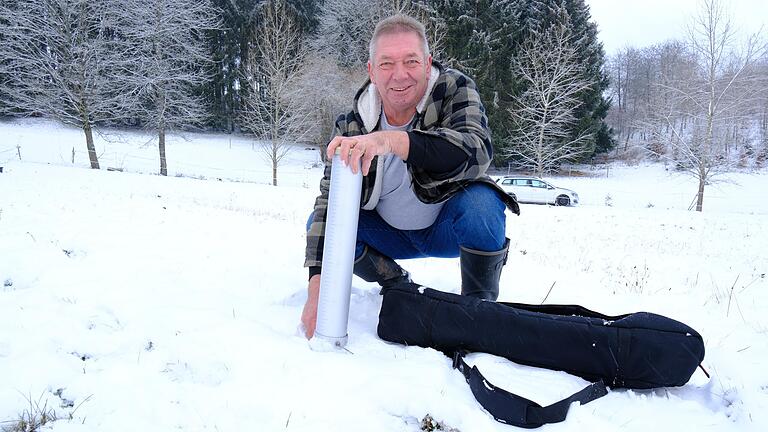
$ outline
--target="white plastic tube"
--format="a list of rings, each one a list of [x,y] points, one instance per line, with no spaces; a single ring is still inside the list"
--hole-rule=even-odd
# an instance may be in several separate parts
[[[344,166],[337,151],[332,161],[331,180],[329,194],[324,242],[320,291],[318,305],[316,331],[309,345],[316,350],[325,350],[344,347],[347,342],[347,334],[351,289],[362,181],[362,175],[358,169],[358,174],[353,174],[349,166]]]

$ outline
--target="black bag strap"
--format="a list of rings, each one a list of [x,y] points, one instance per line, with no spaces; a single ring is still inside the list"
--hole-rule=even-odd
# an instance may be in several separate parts
[[[537,403],[507,391],[494,385],[487,381],[475,366],[470,367],[464,360],[465,351],[455,351],[452,356],[453,360],[453,367],[463,374],[470,387],[473,394],[482,407],[499,422],[525,428],[536,428],[545,424],[561,422],[565,420],[571,403],[577,401],[583,405],[607,394],[607,388],[601,379],[593,383],[572,395],[549,406],[543,407]]]

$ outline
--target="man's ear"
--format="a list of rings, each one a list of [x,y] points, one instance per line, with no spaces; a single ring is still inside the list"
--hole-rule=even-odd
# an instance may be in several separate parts
[[[426,62],[427,69],[428,73],[431,69],[432,63],[432,57],[433,56],[429,55]]]
[[[372,65],[370,61],[368,62],[367,63],[367,69],[370,81],[374,84],[375,84],[374,77],[372,71]]]

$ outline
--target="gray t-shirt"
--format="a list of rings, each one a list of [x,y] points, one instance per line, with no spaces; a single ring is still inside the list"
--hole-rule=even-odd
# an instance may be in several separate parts
[[[376,209],[380,216],[390,225],[401,230],[417,230],[427,228],[434,223],[444,203],[432,204],[425,204],[417,198],[411,186],[412,181],[411,176],[404,161],[394,154],[390,154],[385,157],[383,164],[382,191]],[[388,122],[382,109],[380,124],[380,130],[394,130],[409,131],[412,126],[412,121],[402,126],[392,126]]]

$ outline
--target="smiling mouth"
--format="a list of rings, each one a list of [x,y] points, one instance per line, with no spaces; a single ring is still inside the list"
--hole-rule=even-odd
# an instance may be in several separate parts
[[[409,86],[405,87],[399,88],[392,88],[390,89],[396,92],[402,92],[406,91],[411,87]]]

